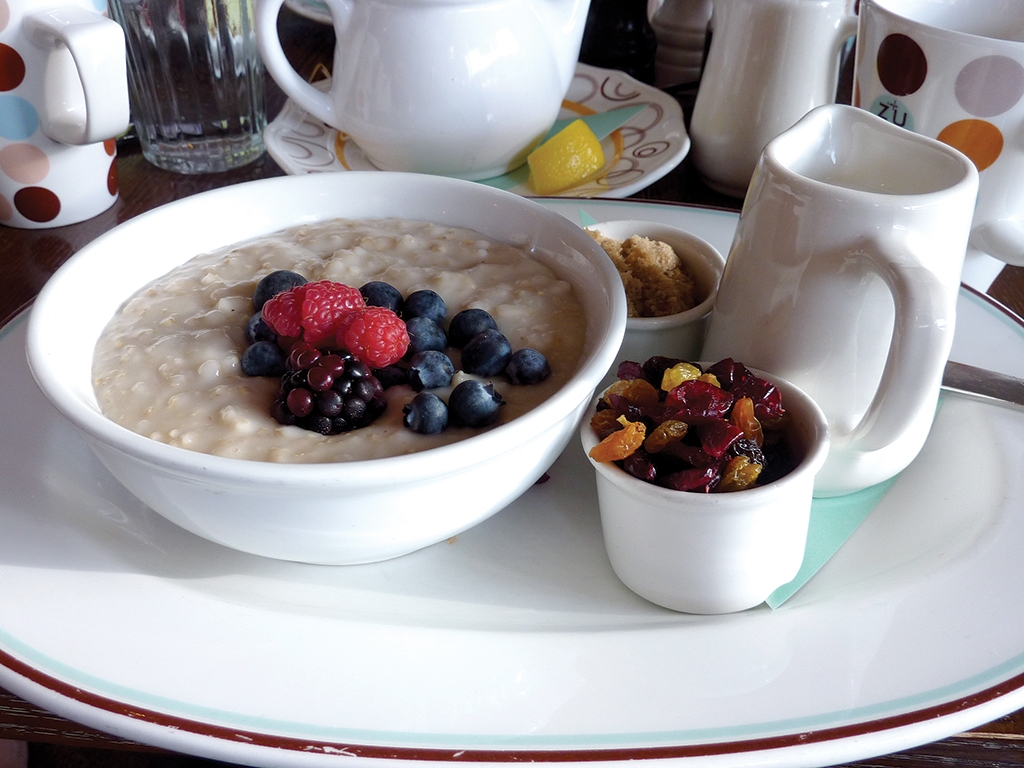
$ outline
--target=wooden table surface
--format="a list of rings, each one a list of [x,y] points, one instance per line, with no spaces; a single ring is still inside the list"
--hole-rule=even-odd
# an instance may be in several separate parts
[[[58,229],[24,230],[0,227],[0,326],[28,306],[49,276],[73,253],[105,231],[145,210],[189,195],[238,182],[283,175],[282,171],[268,155],[246,168],[222,174],[199,176],[182,176],[157,169],[143,160],[137,145],[130,140],[119,145],[118,164],[120,199],[111,209],[90,221]],[[1018,766],[1024,764],[1024,709],[975,730],[897,754],[850,764],[865,766]],[[116,749],[147,750],[144,746],[118,739],[60,718],[0,689],[0,738],[15,739]],[[298,70],[308,74],[319,64],[329,64],[333,38],[329,29],[284,10],[279,25],[283,41]],[[738,209],[740,201],[715,193],[703,186],[686,160],[672,172],[633,198],[672,201]],[[992,285],[988,294],[1019,315],[1024,316],[1024,268],[1006,267]],[[268,114],[275,115],[284,102],[284,96],[268,78]],[[686,109],[692,94],[677,94]]]

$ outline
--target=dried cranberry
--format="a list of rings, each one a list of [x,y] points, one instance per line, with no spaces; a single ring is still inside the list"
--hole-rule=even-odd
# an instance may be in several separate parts
[[[707,382],[694,379],[684,382],[670,391],[666,397],[665,404],[669,411],[674,411],[677,419],[694,425],[725,419],[734,401],[732,394]]]
[[[719,468],[715,467],[698,468],[688,469],[673,473],[663,478],[661,483],[667,487],[682,491],[691,491],[708,488],[711,483],[717,479],[720,473]]]
[[[697,429],[703,449],[711,456],[717,458],[722,457],[731,446],[745,435],[741,429],[730,422],[723,420],[698,425]]]
[[[649,482],[655,482],[657,475],[657,470],[649,455],[644,449],[638,448],[634,453],[622,460],[621,467],[629,474],[639,479]]]
[[[619,380],[632,380],[645,378],[643,367],[640,363],[629,361],[623,361],[618,364],[616,376]]]

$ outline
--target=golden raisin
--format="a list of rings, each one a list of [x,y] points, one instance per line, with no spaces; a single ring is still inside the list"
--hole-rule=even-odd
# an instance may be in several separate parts
[[[659,453],[670,443],[679,441],[685,436],[689,428],[688,424],[681,421],[669,419],[659,424],[644,441],[644,448],[650,453]]]
[[[597,462],[611,462],[627,458],[638,448],[643,444],[646,430],[642,422],[627,422],[622,429],[609,435],[591,449],[588,455]]]
[[[599,439],[603,439],[612,433],[623,428],[623,426],[617,419],[616,412],[611,409],[604,409],[596,412],[591,420],[590,425]]]
[[[720,389],[721,389],[721,384],[717,378],[717,376],[711,373],[705,373],[700,376],[698,380],[708,383]]]
[[[604,396],[604,400],[610,404],[609,395],[616,394],[638,406],[650,406],[657,405],[659,401],[658,391],[646,379],[626,379],[617,381],[609,387]]]
[[[702,374],[699,368],[689,363],[681,362],[664,371],[661,383],[661,389],[664,391],[670,391],[684,382],[690,380],[699,378]]]
[[[748,397],[741,397],[734,403],[730,418],[732,424],[742,430],[746,438],[753,441],[759,446],[763,445],[764,437],[761,424],[755,416],[753,400]]]
[[[716,492],[731,492],[746,489],[755,484],[762,470],[762,465],[750,461],[748,457],[742,455],[731,458],[722,473],[721,480],[715,489]]]

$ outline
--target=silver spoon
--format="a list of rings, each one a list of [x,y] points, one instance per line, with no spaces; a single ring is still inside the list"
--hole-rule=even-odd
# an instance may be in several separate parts
[[[1024,379],[952,361],[946,363],[942,384],[943,389],[983,401],[1024,409]]]

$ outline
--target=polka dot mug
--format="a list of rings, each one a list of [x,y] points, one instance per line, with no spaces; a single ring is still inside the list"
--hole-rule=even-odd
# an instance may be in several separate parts
[[[0,224],[23,228],[57,227],[92,218],[111,206],[118,197],[114,138],[127,128],[129,115],[124,35],[117,23],[104,16],[105,0],[81,0],[57,5],[51,0],[0,0]]]
[[[979,192],[967,256],[1024,265],[1024,16],[1020,0],[862,0],[860,5],[854,104],[902,127],[944,142],[967,154],[980,172]]]

